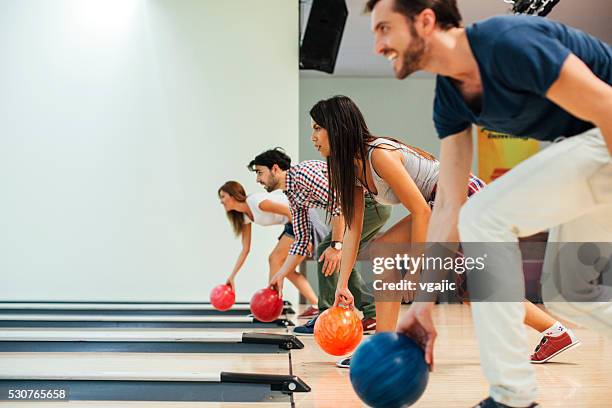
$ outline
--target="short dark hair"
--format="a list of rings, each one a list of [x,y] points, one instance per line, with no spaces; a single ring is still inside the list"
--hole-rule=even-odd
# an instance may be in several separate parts
[[[251,171],[256,171],[255,166],[260,165],[267,166],[270,170],[276,164],[282,170],[288,170],[291,166],[291,159],[284,151],[281,147],[276,147],[276,148],[265,151],[254,158],[247,166]]]
[[[462,22],[462,18],[457,6],[456,0],[394,0],[393,10],[404,15],[412,22],[416,16],[426,9],[432,9],[436,16],[436,22],[437,26],[444,30],[461,27]],[[368,0],[365,7],[365,12],[371,12],[380,0]]]

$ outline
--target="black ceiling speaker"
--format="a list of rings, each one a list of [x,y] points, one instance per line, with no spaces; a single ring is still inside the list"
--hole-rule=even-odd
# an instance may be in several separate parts
[[[345,0],[313,0],[300,49],[300,69],[311,70],[317,70],[329,73],[333,73],[344,29],[348,14],[348,10],[346,5]]]

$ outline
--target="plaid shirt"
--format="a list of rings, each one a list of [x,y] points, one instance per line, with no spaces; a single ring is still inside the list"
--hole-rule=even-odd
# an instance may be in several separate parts
[[[311,224],[308,212],[309,208],[322,208],[327,209],[329,201],[328,188],[329,185],[327,163],[317,160],[309,160],[292,167],[286,172],[286,188],[285,193],[289,200],[295,240],[289,251],[289,255],[308,255],[307,249],[310,239]],[[340,215],[340,208],[337,207],[331,212],[332,216],[336,216]]]

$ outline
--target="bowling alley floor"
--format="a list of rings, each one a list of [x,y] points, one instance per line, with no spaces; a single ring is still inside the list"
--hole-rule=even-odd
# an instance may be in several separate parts
[[[436,305],[435,312],[438,334],[435,351],[435,371],[431,374],[427,390],[421,399],[415,404],[414,408],[447,408],[452,407],[469,408],[487,396],[487,385],[482,375],[479,363],[479,355],[469,306],[463,305]],[[550,363],[535,366],[539,389],[538,401],[543,407],[584,408],[609,408],[612,404],[612,389],[610,381],[612,377],[612,339],[603,336],[594,331],[569,325],[581,339],[582,345],[559,356]],[[294,373],[307,381],[312,388],[311,393],[296,395],[296,407],[330,408],[363,407],[353,391],[349,379],[349,370],[334,367],[335,358],[320,351],[312,337],[302,338],[306,348],[292,354]],[[541,337],[533,330],[529,329],[528,336],[534,348]]]
[[[5,363],[16,358],[15,363],[54,366],[56,370],[70,360],[80,361],[77,365],[97,365],[110,368],[119,361],[132,367],[139,365],[157,370],[177,371],[194,369],[202,366],[251,372],[255,371],[282,374],[293,373],[305,381],[313,390],[308,393],[298,393],[294,395],[295,407],[330,408],[363,407],[351,388],[348,370],[334,367],[335,358],[320,351],[312,337],[299,337],[305,345],[304,350],[293,350],[290,354],[274,355],[254,355],[218,354],[213,357],[205,355],[131,354],[106,353],[102,355],[94,353],[83,353],[70,357],[56,353],[38,353],[34,356],[26,353],[11,353],[0,357]],[[434,311],[439,334],[435,350],[436,366],[424,395],[414,407],[429,408],[470,407],[487,395],[487,386],[480,369],[477,346],[469,307],[462,305],[438,305]],[[582,347],[567,352],[556,358],[553,363],[535,366],[540,392],[538,400],[543,407],[602,408],[611,406],[612,390],[609,380],[612,376],[612,341],[591,330],[572,327],[582,341]],[[73,401],[66,403],[0,403],[0,407],[84,407],[91,408],[112,407],[141,408],[162,407],[166,408],[191,407],[289,407],[291,403],[218,403],[90,402]],[[529,329],[529,341],[535,347],[540,335]]]

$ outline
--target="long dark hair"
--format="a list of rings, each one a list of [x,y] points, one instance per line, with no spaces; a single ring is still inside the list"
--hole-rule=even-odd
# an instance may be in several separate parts
[[[356,104],[346,96],[339,95],[317,102],[310,110],[310,116],[317,124],[327,130],[329,136],[330,154],[327,158],[329,185],[330,208],[340,207],[345,218],[345,224],[349,227],[354,216],[355,182],[357,178],[355,167],[355,160],[360,160],[362,173],[361,178],[364,182],[364,186],[367,190],[366,166],[367,160],[366,145],[376,139],[370,132],[363,116]],[[400,144],[429,160],[435,160],[434,156],[418,148],[406,144],[396,139],[384,137]],[[392,150],[400,149],[377,146],[371,146],[375,148],[382,148]]]
[[[238,182],[234,181],[228,181],[221,186],[218,190],[219,197],[221,192],[222,191],[229,195],[239,202],[245,202],[247,197],[244,187]],[[227,214],[229,220],[233,230],[236,236],[240,236],[242,234],[242,230],[244,223],[244,214],[238,211],[234,210],[230,210]]]

